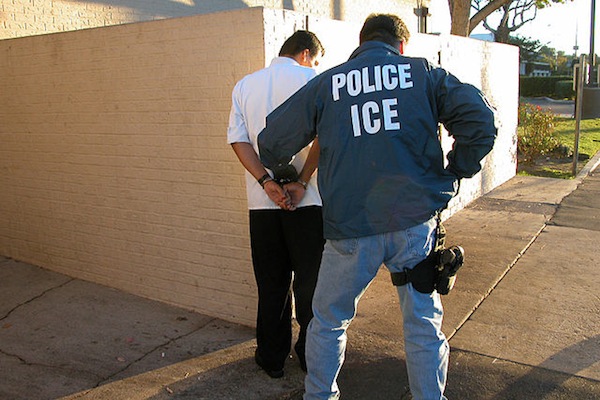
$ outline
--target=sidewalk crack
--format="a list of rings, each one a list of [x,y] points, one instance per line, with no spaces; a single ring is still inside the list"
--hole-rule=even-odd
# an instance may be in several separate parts
[[[0,353],[4,356],[18,360],[21,363],[27,366],[34,367],[38,367],[52,369],[56,369],[65,371],[69,372],[70,371],[74,371],[81,372],[81,370],[76,370],[72,368],[67,367],[58,365],[47,364],[27,361],[26,359],[21,356],[17,354],[7,352],[1,349],[0,348]],[[100,378],[100,376],[90,371],[85,372],[89,374]]]
[[[500,283],[513,268],[523,256],[529,249],[548,225],[548,223],[544,223],[540,229],[534,234],[532,238],[518,254],[515,258],[502,273],[491,286],[487,291],[475,305],[471,310],[458,324],[456,329],[452,333],[447,336],[447,340],[450,341],[452,337],[456,335],[465,324],[478,309],[481,305],[490,295],[496,288]]]
[[[0,317],[0,321],[2,321],[9,317],[13,312],[26,305],[32,302],[41,298],[50,292],[63,287],[69,283],[74,281],[74,278],[70,278],[70,279],[56,286],[47,289],[35,296],[22,303],[18,304],[10,310],[3,316]]]
[[[27,361],[18,355],[16,354],[9,353],[0,348],[0,353],[5,356],[12,358],[14,358],[18,360],[22,363],[29,366],[34,365],[36,365]]]
[[[191,335],[203,329],[210,324],[219,319],[217,318],[211,318],[210,320],[194,329],[188,332],[172,338],[156,346],[138,358],[132,361],[119,370],[111,374],[103,379],[97,383],[94,387],[95,388],[99,387],[111,381],[112,378],[124,372],[137,363],[148,357],[152,354],[160,349],[173,343],[181,339]]]

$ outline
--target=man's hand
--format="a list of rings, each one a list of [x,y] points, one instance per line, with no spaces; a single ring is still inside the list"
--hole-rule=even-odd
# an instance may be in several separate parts
[[[263,187],[266,193],[271,200],[281,208],[285,210],[290,210],[292,206],[292,200],[290,196],[286,190],[285,190],[274,181],[270,180],[265,183]]]
[[[298,182],[292,182],[284,185],[284,189],[289,195],[291,202],[291,208],[288,210],[295,210],[299,204],[306,194],[306,190],[302,184]]]

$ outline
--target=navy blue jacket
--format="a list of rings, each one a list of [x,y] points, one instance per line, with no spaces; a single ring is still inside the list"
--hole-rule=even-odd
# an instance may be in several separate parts
[[[494,112],[478,89],[459,80],[441,68],[434,68],[424,59],[403,56],[393,47],[378,41],[369,41],[355,50],[348,61],[317,76],[269,115],[266,127],[259,135],[258,141],[261,160],[267,168],[290,162],[291,157],[318,136],[321,149],[318,170],[318,185],[323,202],[324,234],[327,239],[352,238],[402,230],[426,221],[446,205],[456,193],[459,179],[472,176],[481,169],[480,161],[492,148],[497,131],[494,122]],[[455,140],[446,168],[438,134],[438,122],[442,122]]]

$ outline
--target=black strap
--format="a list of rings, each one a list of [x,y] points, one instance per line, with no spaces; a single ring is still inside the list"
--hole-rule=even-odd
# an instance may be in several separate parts
[[[410,282],[416,290],[422,293],[431,293],[434,289],[437,272],[436,266],[438,262],[438,253],[432,251],[429,256],[420,262],[412,269],[406,269],[400,272],[391,273],[392,283],[396,286],[402,286]]]
[[[391,273],[391,277],[393,285],[396,286],[402,286],[408,283],[409,281],[407,270],[403,270],[405,271]]]
[[[410,282],[416,290],[422,293],[429,293],[433,292],[438,272],[436,268],[439,260],[439,252],[445,248],[445,241],[446,231],[441,221],[441,212],[438,212],[436,216],[437,223],[436,232],[436,242],[434,247],[428,256],[411,269],[406,269],[400,272],[391,273],[391,279],[394,286],[403,286]]]

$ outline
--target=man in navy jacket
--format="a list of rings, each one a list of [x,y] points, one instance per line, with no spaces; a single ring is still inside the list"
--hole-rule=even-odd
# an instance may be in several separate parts
[[[427,257],[435,243],[436,215],[457,192],[459,179],[472,176],[481,169],[480,162],[491,149],[497,132],[494,122],[494,112],[478,89],[462,82],[441,68],[434,68],[425,59],[402,56],[403,48],[409,37],[409,32],[401,19],[393,15],[378,14],[367,17],[360,34],[360,45],[346,62],[321,74],[312,80],[268,116],[266,128],[258,136],[261,161],[269,168],[287,164],[296,152],[318,137],[320,146],[318,183],[323,203],[324,235],[327,239],[313,303],[314,318],[310,325],[307,342],[307,371],[305,399],[335,399],[340,396],[336,381],[343,362],[346,342],[346,331],[356,312],[356,305],[382,263],[393,273],[412,268]],[[444,399],[449,349],[447,341],[441,330],[443,309],[438,292],[420,293],[409,284],[398,287],[403,319],[409,381],[413,399]],[[455,141],[446,163],[438,136],[438,123],[443,123]]]

